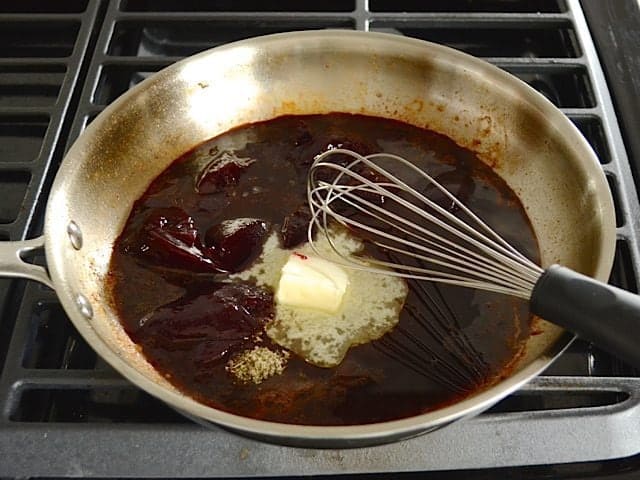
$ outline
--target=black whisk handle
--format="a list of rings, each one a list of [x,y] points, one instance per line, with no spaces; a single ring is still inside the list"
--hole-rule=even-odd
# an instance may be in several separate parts
[[[530,306],[532,312],[541,317],[565,328],[592,342],[635,367],[640,368],[640,296],[595,280],[559,265],[553,265],[544,272],[537,282],[531,295]]]

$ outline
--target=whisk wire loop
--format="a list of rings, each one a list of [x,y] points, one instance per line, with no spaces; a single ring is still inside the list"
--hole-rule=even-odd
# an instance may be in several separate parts
[[[315,250],[313,235],[315,228],[324,234],[334,252],[343,260],[339,263],[353,268],[415,279],[428,280],[503,293],[529,299],[534,285],[543,270],[507,242],[435,179],[407,160],[395,155],[382,153],[364,156],[345,149],[333,149],[318,155],[311,167],[308,179],[308,199],[312,215],[308,233],[310,243]],[[340,251],[332,239],[331,228],[332,221],[348,228],[364,232],[368,241],[387,251],[398,253],[410,261],[400,263],[348,255]],[[434,186],[466,219],[460,218],[376,162],[390,161],[407,168],[419,180],[427,180],[427,185]],[[332,155],[345,155],[354,159],[346,164],[329,161]],[[332,172],[329,180],[325,179],[328,172]]]
[[[355,196],[350,195],[348,190],[355,191],[357,187],[348,187],[342,193],[342,200],[347,204],[364,213],[368,213],[374,218],[397,229],[422,243],[419,243],[395,236],[366,224],[350,220],[352,225],[359,229],[400,243],[413,249],[412,254],[417,258],[463,273],[473,270],[475,274],[481,278],[493,281],[506,287],[514,284],[525,287],[526,283],[517,275],[512,279],[505,280],[506,276],[510,273],[506,267],[494,260],[486,260],[479,254],[461,246],[439,235],[421,227],[372,203]],[[392,264],[374,259],[368,259],[367,262],[387,267],[393,266],[400,270],[417,271],[422,269],[406,265]],[[383,248],[403,254],[408,252],[393,245],[374,240],[373,243]],[[346,226],[348,218],[332,210],[333,218],[341,224]],[[386,214],[407,227],[397,225],[382,216]],[[364,207],[368,207],[381,214],[367,212]],[[424,237],[408,229],[413,228],[425,235]],[[433,255],[429,257],[416,252],[421,251]],[[358,204],[358,200],[362,202],[364,206]],[[333,186],[323,185],[328,189]],[[338,199],[337,194],[332,200]],[[456,277],[459,281],[462,277]]]
[[[352,220],[353,224],[364,230],[424,252],[435,255],[463,268],[462,272],[467,271],[470,265],[481,277],[487,277],[488,273],[496,273],[494,280],[498,282],[511,273],[504,264],[475,252],[402,217],[391,212],[354,194],[358,187],[335,186],[321,182],[319,188],[331,188],[341,190],[342,201],[359,211],[370,215],[377,220],[393,227],[422,243],[416,243],[401,237],[396,237],[378,229]],[[454,233],[461,233],[424,211],[425,216],[444,229]],[[527,275],[517,271],[511,280],[518,285],[526,286]],[[402,253],[403,251],[389,244],[373,241],[376,245]],[[334,211],[334,217],[344,226],[345,222],[340,214]],[[475,244],[481,251],[485,250],[485,246],[481,244]],[[434,259],[433,262],[444,266],[448,264]],[[401,224],[400,226],[385,218],[387,216]],[[384,188],[374,190],[378,193],[387,192]],[[368,212],[365,207],[369,208],[377,213]],[[338,198],[336,194],[328,203]],[[454,265],[449,264],[450,268],[457,269]],[[407,208],[414,206],[406,204]],[[421,259],[428,260],[427,256]],[[363,190],[371,192],[368,188]]]

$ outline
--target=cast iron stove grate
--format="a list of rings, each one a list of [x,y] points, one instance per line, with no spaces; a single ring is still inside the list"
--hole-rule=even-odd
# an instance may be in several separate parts
[[[18,239],[39,233],[48,186],[64,151],[106,104],[150,74],[186,56],[222,43],[262,34],[305,29],[338,28],[385,31],[443,43],[484,58],[523,79],[560,107],[588,138],[601,159],[616,202],[618,248],[611,282],[637,292],[640,269],[638,198],[606,83],[578,0],[508,0],[421,2],[412,0],[328,0],[262,2],[253,0],[199,2],[195,0],[123,0],[119,1],[73,0],[59,6],[31,0],[0,14],[0,189],[0,239]],[[98,358],[74,330],[52,291],[34,283],[1,281],[0,296],[4,306],[0,324],[6,338],[0,342],[0,361],[4,361],[0,383],[0,476],[167,476],[255,476],[474,469],[601,460],[640,453],[639,373],[584,342],[577,341],[545,374],[480,416],[406,442],[370,449],[334,451],[303,450],[272,446],[195,425],[125,381]],[[95,20],[95,47],[82,59]],[[75,98],[71,94],[79,73],[85,76]],[[72,99],[76,111],[66,111]]]

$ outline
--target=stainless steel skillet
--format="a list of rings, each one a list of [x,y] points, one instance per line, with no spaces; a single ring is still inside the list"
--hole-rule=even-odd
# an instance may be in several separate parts
[[[261,439],[292,445],[324,447],[362,446],[410,437],[484,410],[539,373],[571,342],[571,335],[541,321],[542,334],[529,339],[526,353],[509,378],[452,406],[412,418],[362,426],[332,427],[298,426],[251,420],[204,406],[175,390],[145,361],[121,327],[106,298],[106,274],[113,240],[118,236],[133,203],[153,179],[177,157],[199,143],[236,126],[288,114],[351,112],[397,119],[437,131],[474,150],[503,177],[520,198],[533,224],[541,249],[543,265],[558,263],[605,281],[612,265],[615,243],[614,209],[607,183],[593,151],[571,122],[542,96],[512,76],[484,62],[448,48],[409,38],[365,32],[321,31],[282,34],[251,39],[210,50],[170,66],[123,95],[97,117],[71,148],[58,171],[47,206],[44,237],[28,241],[0,244],[0,272],[6,276],[27,277],[54,287],[69,317],[86,340],[109,363],[132,382],[198,421],[211,422]],[[18,259],[21,251],[45,247],[48,272]]]

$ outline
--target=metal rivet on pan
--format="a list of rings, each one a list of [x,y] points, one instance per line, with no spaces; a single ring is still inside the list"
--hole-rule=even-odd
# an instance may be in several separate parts
[[[91,319],[93,316],[93,310],[88,300],[81,294],[76,295],[76,303],[79,309],[81,314],[87,319]]]
[[[82,233],[78,225],[74,221],[70,221],[67,227],[67,233],[69,237],[71,243],[74,248],[78,251],[82,246],[83,242]]]

